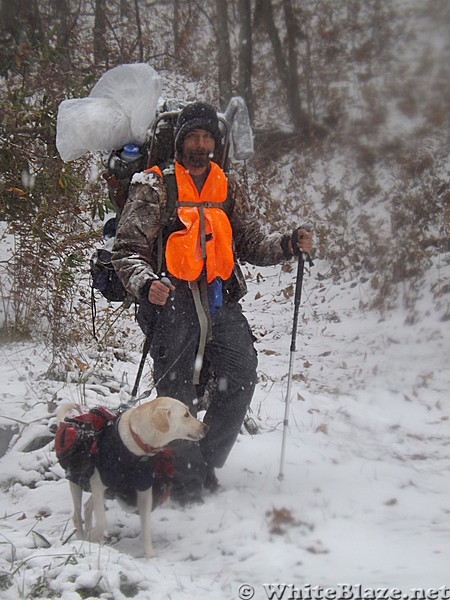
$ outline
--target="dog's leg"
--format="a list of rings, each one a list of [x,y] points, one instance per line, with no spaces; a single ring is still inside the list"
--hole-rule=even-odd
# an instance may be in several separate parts
[[[74,525],[76,529],[76,534],[79,539],[83,539],[84,535],[82,516],[82,496],[83,492],[82,488],[73,482],[69,481],[70,490],[72,498],[74,511],[72,517]]]
[[[152,487],[148,491],[137,491],[137,500],[141,524],[142,535],[146,558],[152,558],[154,555],[152,544],[150,520],[151,516],[153,498],[152,493]]]
[[[93,512],[94,508],[93,495],[91,494],[86,502],[85,501],[84,508],[84,518],[85,530],[87,531],[91,531],[93,526],[92,527],[92,522]]]
[[[88,513],[88,518],[85,522],[90,525],[90,530],[86,529],[87,538],[91,541],[100,541],[106,528],[106,520],[104,500],[105,487],[101,480],[98,470],[96,468],[90,480],[90,485],[92,497],[86,504],[86,508]],[[95,516],[95,525],[92,529],[92,509]]]

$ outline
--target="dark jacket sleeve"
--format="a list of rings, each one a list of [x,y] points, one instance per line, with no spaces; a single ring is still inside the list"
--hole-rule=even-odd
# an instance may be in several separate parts
[[[130,187],[128,199],[121,215],[112,252],[112,262],[115,270],[128,292],[134,296],[139,298],[147,293],[152,280],[159,278],[155,272],[156,265],[152,264],[152,258],[162,214],[165,209],[166,197],[165,191],[159,176],[153,173],[137,173],[133,178]]]

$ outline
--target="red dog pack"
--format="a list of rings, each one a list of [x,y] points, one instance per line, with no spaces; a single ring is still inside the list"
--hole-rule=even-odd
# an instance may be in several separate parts
[[[68,479],[89,491],[89,481],[94,471],[94,456],[97,451],[99,439],[105,427],[114,424],[118,417],[118,413],[109,410],[103,407],[88,408],[76,404],[73,409],[68,412],[56,431],[55,440],[55,449],[58,460],[64,470]]]

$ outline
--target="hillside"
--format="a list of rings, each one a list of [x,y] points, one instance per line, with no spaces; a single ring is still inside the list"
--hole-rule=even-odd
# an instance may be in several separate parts
[[[201,506],[180,509],[169,501],[153,513],[154,561],[143,559],[138,517],[108,500],[109,537],[104,544],[89,544],[73,539],[69,487],[56,460],[51,432],[57,405],[66,401],[114,407],[128,400],[139,362],[142,340],[132,308],[125,312],[97,298],[98,344],[91,336],[88,266],[78,266],[74,310],[66,319],[74,319],[79,334],[60,355],[48,336],[1,344],[0,475],[0,592],[5,600],[21,598],[103,598],[136,600],[263,598],[374,598],[398,588],[401,599],[448,599],[449,513],[449,425],[450,217],[448,112],[450,7],[447,1],[399,0],[391,4],[387,43],[345,66],[335,59],[356,54],[337,52],[341,24],[322,30],[336,75],[334,82],[322,78],[319,98],[326,99],[327,110],[317,106],[317,122],[327,130],[309,143],[291,131],[283,105],[276,103],[276,78],[258,79],[262,97],[255,126],[258,152],[247,166],[251,196],[268,229],[283,230],[306,220],[314,225],[317,241],[313,267],[305,273],[298,332],[284,478],[278,481],[292,323],[295,262],[266,269],[243,265],[249,289],[242,305],[255,334],[259,359],[258,382],[250,413],[259,430],[252,436],[244,428],[226,466],[218,473],[221,489]],[[161,65],[165,96],[212,94],[204,68],[194,78],[187,68],[176,73]],[[263,43],[256,50],[260,72],[271,69]],[[90,185],[98,186],[96,157],[89,157]],[[140,392],[152,388],[151,363],[147,363]],[[12,252],[11,238],[3,234],[1,250],[3,258]],[[361,48],[361,31],[353,31],[354,48]],[[91,229],[102,227],[97,215]]]

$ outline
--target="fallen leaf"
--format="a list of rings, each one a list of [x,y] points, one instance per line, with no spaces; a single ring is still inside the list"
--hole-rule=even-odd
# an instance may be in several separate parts
[[[76,357],[73,357],[74,360],[76,364],[80,371],[84,372],[89,366],[88,364],[82,361]]]
[[[22,197],[23,196],[27,194],[27,191],[25,191],[19,188],[15,187],[10,187],[5,190],[8,192],[13,192]]]

